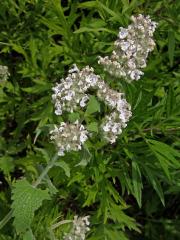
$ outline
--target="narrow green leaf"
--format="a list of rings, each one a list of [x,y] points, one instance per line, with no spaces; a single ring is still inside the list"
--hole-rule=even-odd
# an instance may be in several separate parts
[[[112,20],[114,20],[120,22],[122,25],[122,20],[120,16],[122,15],[116,13],[116,12],[112,10],[102,3],[103,2],[98,1],[98,5],[100,9],[102,9],[106,12],[111,16],[112,16]]]
[[[17,52],[21,54],[25,57],[26,61],[28,61],[28,57],[25,50],[24,50],[22,46],[16,44],[12,44],[12,48]]]
[[[31,38],[29,42],[29,47],[31,54],[31,60],[34,67],[38,66],[37,65],[37,47],[35,39]]]
[[[180,158],[180,153],[176,150],[170,146],[162,142],[161,142],[154,140],[148,140],[149,143],[151,143],[151,145],[155,151],[159,153],[164,156],[164,158],[169,160],[169,165],[180,168],[180,164],[179,161],[177,161],[176,157]]]
[[[80,3],[79,2],[78,7],[81,8],[93,8],[97,6],[97,1],[86,1],[88,2]]]
[[[172,29],[168,31],[168,51],[170,64],[171,68],[173,66],[174,58],[175,44],[175,35],[173,30]]]
[[[163,205],[165,205],[165,203],[163,191],[160,183],[156,176],[153,172],[153,170],[148,167],[144,165],[143,166],[144,170],[145,168],[145,177],[148,178],[149,182],[151,183],[153,187],[160,199]]]
[[[132,161],[132,177],[133,189],[133,193],[138,203],[139,207],[141,207],[142,203],[142,188],[143,188],[141,176],[141,172],[139,167],[137,163],[138,162]]]

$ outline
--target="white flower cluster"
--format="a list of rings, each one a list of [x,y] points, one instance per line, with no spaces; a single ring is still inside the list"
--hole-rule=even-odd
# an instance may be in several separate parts
[[[6,66],[0,65],[0,82],[6,81],[10,75],[9,70],[8,72],[8,67]]]
[[[97,83],[100,77],[99,76],[94,74],[94,69],[87,66],[80,71],[75,64],[73,68],[69,70],[69,72],[68,76],[64,79],[62,79],[60,84],[56,84],[56,85],[53,89],[54,93],[52,96],[52,98],[55,104],[55,114],[60,115],[64,112],[62,111],[73,112],[78,106],[82,107],[85,107],[89,98],[86,92],[89,88],[95,88],[97,87]]]
[[[76,121],[75,123],[71,124],[63,122],[59,125],[61,126],[55,126],[55,128],[50,132],[51,136],[50,138],[56,143],[58,150],[58,155],[62,156],[66,153],[65,152],[73,151],[77,151],[81,150],[82,146],[82,144],[86,141],[88,137],[88,133],[84,126],[78,123],[80,122]]]
[[[114,110],[111,114],[106,116],[103,124],[102,125],[103,133],[104,137],[108,142],[113,143],[115,142],[119,134],[120,135],[122,133],[122,129],[126,127],[127,126],[127,122],[131,116],[132,115],[131,111],[131,107],[127,102],[125,99],[119,99],[117,103],[118,107],[118,109]]]
[[[118,35],[118,39],[114,42],[115,48],[111,56],[99,57],[98,63],[103,65],[104,69],[114,76],[123,78],[130,82],[134,80],[139,80],[144,73],[140,70],[146,67],[146,63],[148,55],[155,47],[155,43],[152,37],[156,27],[157,23],[151,20],[149,16],[144,16],[140,14],[137,16],[132,16],[131,19],[133,23],[126,28],[121,27]]]
[[[90,224],[89,220],[89,216],[81,217],[75,216],[73,220],[73,226],[70,232],[71,233],[69,233],[65,235],[64,240],[85,240],[85,237],[86,233],[90,230],[89,226]]]
[[[131,115],[131,107],[124,98],[124,94],[111,89],[99,76],[94,74],[94,69],[87,66],[80,71],[75,64],[73,68],[74,69],[70,69],[68,77],[64,79],[62,79],[61,83],[56,85],[53,89],[54,93],[52,97],[56,107],[55,113],[60,116],[64,111],[73,112],[78,106],[83,107],[87,104],[89,97],[87,94],[87,90],[90,88],[97,89],[97,96],[109,106],[113,111],[110,116],[106,117],[101,127],[104,136],[106,140],[112,143],[116,140],[118,135],[122,133],[122,128],[126,127],[126,123],[129,119]],[[62,143],[57,135],[62,132],[57,128],[52,132],[56,134],[55,139],[58,145],[59,149]],[[60,149],[60,153],[74,148],[71,148],[69,143],[66,147],[63,145],[62,149]],[[69,125],[64,125],[60,127],[64,132],[67,127],[69,129]]]
[[[122,128],[124,128],[128,125],[126,124],[128,121],[132,114],[131,111],[131,107],[126,100],[123,93],[120,93],[110,88],[109,87],[103,80],[99,86],[97,93],[97,96],[102,100],[113,110],[110,115],[107,115],[102,125],[101,124],[101,128],[103,131],[103,135],[106,140],[111,143],[113,143],[116,141],[118,134],[119,136],[122,132]]]

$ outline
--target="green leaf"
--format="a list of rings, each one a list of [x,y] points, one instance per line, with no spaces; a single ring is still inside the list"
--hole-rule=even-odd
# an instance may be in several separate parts
[[[14,170],[14,165],[13,158],[9,156],[4,156],[0,158],[0,169],[5,173],[3,174],[7,175],[12,171]]]
[[[171,67],[173,66],[174,57],[175,45],[175,36],[174,31],[170,30],[169,29],[168,36],[168,49],[169,59]]]
[[[138,203],[139,207],[141,207],[142,203],[142,188],[143,188],[141,176],[141,172],[139,167],[137,163],[138,162],[133,161],[132,164],[132,176],[133,190],[133,194],[135,197]]]
[[[111,229],[105,228],[104,231],[106,235],[107,233],[108,239],[112,240],[119,239],[124,240],[128,240],[128,239],[122,231],[116,231],[116,229]]]
[[[112,16],[111,20],[120,22],[122,25],[122,20],[120,16],[121,16],[121,15],[112,10],[105,5],[99,1],[98,2],[98,6],[101,10],[102,9],[111,16]]]
[[[87,130],[90,131],[98,133],[98,123],[96,122],[91,122],[91,123],[87,125]]]
[[[169,163],[167,163],[173,167],[178,168],[180,168],[180,164],[178,160],[177,161],[176,157],[180,158],[180,153],[176,150],[170,146],[162,142],[161,142],[154,140],[148,140],[149,143],[151,143],[151,148],[152,146],[153,150],[162,155],[166,160],[167,161],[168,159]]]
[[[145,169],[145,177],[148,178],[149,182],[151,183],[153,187],[160,199],[163,205],[165,205],[165,203],[163,191],[161,185],[154,172],[151,168],[148,167],[143,164],[143,168]]]
[[[25,57],[26,61],[28,61],[28,57],[26,52],[23,48],[22,46],[16,44],[12,44],[12,48],[17,52],[20,54],[21,54]]]
[[[23,240],[35,240],[35,238],[31,230],[28,230],[23,236]]]
[[[70,170],[69,165],[65,162],[61,160],[61,161],[55,163],[55,166],[61,167],[64,171],[67,177],[70,177]]]
[[[95,96],[91,96],[87,106],[86,113],[87,115],[88,113],[88,115],[96,112],[100,112],[100,104],[97,100]]]
[[[80,119],[80,117],[79,113],[75,112],[71,113],[68,115],[68,117],[69,121],[73,123],[74,121],[75,123],[75,121]]]
[[[122,211],[122,206],[117,205],[113,203],[111,203],[111,208],[109,209],[110,213],[110,216],[109,216],[112,220],[116,222],[116,221],[120,223],[125,226],[131,230],[133,229],[134,230],[139,232],[141,230],[139,230],[134,218],[130,217],[123,212],[125,211]]]
[[[90,161],[92,157],[91,153],[89,152],[88,148],[87,148],[84,146],[82,151],[80,152],[82,153],[81,156],[81,161],[75,166],[81,166],[85,167]]]
[[[12,197],[13,202],[12,205],[14,221],[14,225],[18,233],[19,232],[25,232],[30,226],[32,222],[34,217],[34,213],[42,204],[43,200],[48,200],[50,199],[49,194],[47,189],[45,190],[37,189],[32,186],[27,180],[23,179],[24,180],[19,180],[13,184]]]
[[[170,168],[179,169],[180,165],[180,164],[177,160],[176,157],[179,157],[180,155],[177,151],[168,145],[164,143],[157,141],[148,139],[147,141],[148,145],[158,160],[161,166],[169,180],[171,180]]]
[[[98,194],[98,190],[96,185],[92,185],[94,186],[90,186],[89,189],[86,190],[86,195],[87,193],[86,200],[83,205],[83,207],[88,206],[89,206],[95,202],[97,194]]]
[[[78,7],[81,8],[92,8],[97,7],[97,1],[86,1],[88,2],[80,3],[79,2]]]

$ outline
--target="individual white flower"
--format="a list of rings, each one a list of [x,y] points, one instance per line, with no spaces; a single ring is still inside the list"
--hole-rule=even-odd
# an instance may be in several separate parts
[[[121,40],[123,41],[120,43],[121,50],[122,49],[124,51],[125,51],[129,48],[130,44],[129,42]]]
[[[139,80],[141,76],[141,75],[145,74],[141,71],[136,69],[130,72],[130,76],[132,80]]]
[[[108,132],[110,129],[110,127],[108,123],[107,124],[103,126],[103,130],[106,132]]]
[[[79,103],[81,107],[85,107],[87,103],[87,102],[89,99],[88,95],[85,94],[80,101],[80,103]]]
[[[72,68],[69,70],[69,73],[79,72],[79,70],[76,64],[73,64]]]
[[[88,138],[86,134],[85,133],[81,133],[80,136],[80,142],[83,144]]]
[[[118,36],[121,40],[122,39],[126,38],[128,34],[128,30],[122,27],[120,27],[120,30]]]

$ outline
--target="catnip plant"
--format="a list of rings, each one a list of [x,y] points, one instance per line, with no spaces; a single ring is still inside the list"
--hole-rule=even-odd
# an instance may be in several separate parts
[[[68,113],[74,113],[77,111],[85,109],[92,93],[109,108],[109,112],[100,120],[99,131],[100,136],[105,140],[106,144],[112,144],[116,142],[123,129],[127,127],[128,122],[133,114],[130,105],[127,101],[124,92],[120,92],[112,89],[100,75],[96,74],[94,69],[90,66],[86,66],[80,70],[76,63],[69,71],[68,76],[55,85],[53,88],[52,100],[54,105],[54,112],[58,117]],[[15,190],[13,190],[13,198],[12,211],[1,221],[0,226],[2,227],[13,217],[15,217],[14,224],[19,232],[26,231],[30,226],[33,217],[34,211],[38,209],[41,205],[42,201],[49,198],[47,191],[38,189],[38,187],[47,175],[50,169],[55,166],[60,156],[64,156],[68,152],[81,150],[88,139],[93,135],[87,127],[83,120],[78,120],[71,122],[64,120],[60,124],[55,126],[50,132],[50,140],[54,142],[57,148],[57,152],[49,162],[35,182],[31,185],[24,179],[17,181]],[[100,57],[98,63],[102,65],[105,71],[114,76],[129,82],[140,79],[143,74],[142,69],[146,67],[148,54],[154,49],[155,44],[153,38],[153,34],[157,25],[149,16],[145,16],[141,15],[131,17],[132,24],[125,28],[120,27],[118,38],[114,44],[114,50],[110,56]],[[84,240],[87,234],[90,230],[90,216],[75,216],[73,220],[68,220],[63,223],[73,224],[70,232],[64,234],[64,240]],[[19,196],[21,187],[24,191],[24,193],[29,196],[26,199],[27,206],[31,200],[31,196],[35,195],[33,205],[29,216],[29,211],[25,211],[29,217],[22,227],[18,222],[23,222],[23,215],[16,215],[16,210],[20,207],[17,200]],[[6,79],[9,75],[7,68],[0,65],[0,81]],[[41,198],[36,199],[40,192]]]

